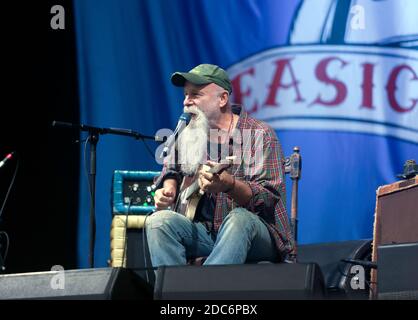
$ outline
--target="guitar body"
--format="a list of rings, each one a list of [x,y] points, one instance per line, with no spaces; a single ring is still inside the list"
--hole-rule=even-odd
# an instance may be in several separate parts
[[[186,216],[189,220],[193,221],[200,201],[204,192],[200,189],[198,181],[198,174],[196,174],[195,177],[185,177],[181,186],[175,209],[175,211]],[[236,157],[226,157],[226,160],[221,161],[220,163],[213,167],[206,165],[204,165],[200,168],[211,173],[215,173],[219,174],[224,170],[231,166],[235,158]]]
[[[198,174],[196,174],[195,177],[185,177],[180,192],[178,199],[178,203],[176,207],[175,211],[185,216],[190,220],[193,221],[196,213],[196,211],[203,194],[200,189],[198,183]],[[211,169],[208,165],[203,165],[200,169],[207,171]]]
[[[201,200],[202,196],[199,192],[194,194],[193,195],[189,200],[187,206],[186,205],[185,215],[189,220],[193,221],[196,213],[197,208]]]

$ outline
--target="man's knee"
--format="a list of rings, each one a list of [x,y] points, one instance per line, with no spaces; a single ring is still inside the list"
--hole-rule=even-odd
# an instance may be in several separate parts
[[[228,214],[225,220],[225,222],[232,223],[238,225],[246,225],[256,223],[256,222],[258,218],[255,214],[243,208],[235,208]]]
[[[160,210],[147,217],[145,223],[145,227],[147,230],[151,229],[160,228],[158,227],[169,225],[173,223],[177,223],[175,222],[180,219],[179,215],[176,213],[170,210]]]

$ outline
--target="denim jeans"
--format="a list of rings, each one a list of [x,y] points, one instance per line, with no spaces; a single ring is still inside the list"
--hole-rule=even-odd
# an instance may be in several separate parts
[[[243,208],[235,208],[224,219],[215,240],[202,222],[192,222],[184,216],[173,211],[167,210],[158,211],[146,218],[146,234],[152,263],[154,267],[187,264],[187,260],[192,257],[208,256],[203,265],[228,264],[242,264],[248,261],[259,261],[264,260],[273,261],[277,260],[277,251],[274,243],[266,226],[258,216]]]

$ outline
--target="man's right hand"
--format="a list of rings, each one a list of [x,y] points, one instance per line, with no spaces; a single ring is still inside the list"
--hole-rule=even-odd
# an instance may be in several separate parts
[[[171,185],[167,185],[169,186],[164,186],[163,188],[156,190],[154,198],[156,208],[159,210],[166,209],[173,204],[176,196],[176,187]]]

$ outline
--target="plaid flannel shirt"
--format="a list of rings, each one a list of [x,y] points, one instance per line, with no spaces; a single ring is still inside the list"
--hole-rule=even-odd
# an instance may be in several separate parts
[[[284,259],[294,250],[294,241],[292,235],[286,208],[285,174],[282,149],[279,141],[273,129],[263,122],[250,117],[239,105],[233,105],[232,109],[235,114],[239,114],[239,119],[235,130],[239,130],[240,136],[244,138],[246,131],[254,133],[251,139],[238,139],[239,151],[242,160],[228,169],[229,173],[234,175],[236,180],[240,180],[248,184],[252,192],[252,197],[245,207],[249,211],[258,215],[266,225],[275,243],[280,260]],[[214,231],[218,231],[224,219],[232,209],[238,206],[228,194],[224,193],[215,194]],[[177,185],[180,186],[183,176],[178,166],[174,167],[168,167],[164,165],[161,175],[155,180],[158,181],[157,188],[161,188],[166,178],[173,178],[177,180]],[[235,156],[234,150],[236,146],[236,140],[234,144],[230,143],[230,154]],[[263,154],[262,162],[247,161],[254,158]],[[262,143],[255,143],[257,138],[255,131],[259,133],[258,138],[262,138]]]

